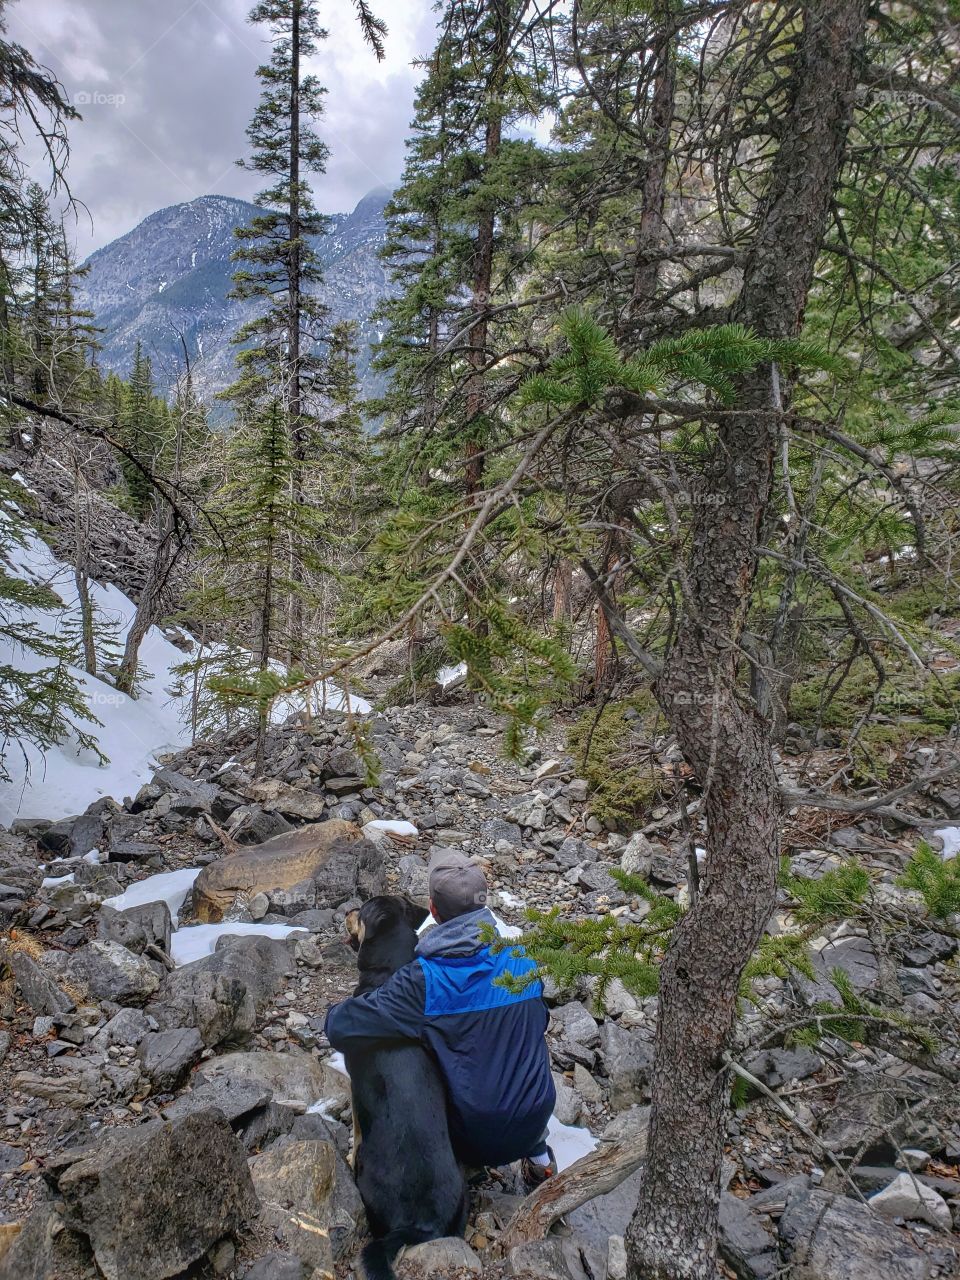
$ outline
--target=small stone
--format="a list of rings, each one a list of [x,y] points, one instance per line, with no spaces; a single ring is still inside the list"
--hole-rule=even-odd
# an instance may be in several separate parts
[[[925,1221],[948,1232],[952,1230],[952,1218],[949,1207],[937,1192],[906,1173],[901,1174],[883,1190],[870,1197],[868,1202],[871,1207],[889,1219],[902,1218],[908,1220]]]
[[[607,1271],[608,1280],[627,1280],[627,1257],[625,1240],[623,1236],[617,1236],[611,1235],[608,1240]]]
[[[465,1271],[482,1276],[483,1267],[480,1258],[460,1237],[446,1237],[432,1240],[422,1244],[406,1248],[397,1263],[401,1277],[407,1273],[408,1268],[415,1268],[413,1275],[431,1277],[441,1280],[451,1274]]]
[[[248,904],[248,910],[252,920],[256,921],[262,919],[266,915],[270,908],[270,899],[266,893],[260,892],[252,896]]]

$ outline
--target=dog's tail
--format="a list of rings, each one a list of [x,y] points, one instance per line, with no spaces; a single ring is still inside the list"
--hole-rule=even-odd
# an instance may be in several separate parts
[[[370,1241],[364,1248],[361,1256],[366,1280],[396,1280],[392,1262],[402,1247],[427,1241],[434,1237],[431,1233],[414,1229],[399,1229],[391,1232],[381,1238]]]

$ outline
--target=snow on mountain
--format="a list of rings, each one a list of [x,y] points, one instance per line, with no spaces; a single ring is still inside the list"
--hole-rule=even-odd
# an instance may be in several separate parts
[[[231,340],[236,330],[256,313],[256,302],[231,299],[235,227],[246,225],[262,210],[247,201],[212,194],[154,212],[126,234],[95,252],[87,261],[88,274],[79,281],[77,304],[92,311],[103,330],[98,360],[102,367],[129,376],[137,340],[151,358],[158,387],[168,393],[183,367],[181,335],[189,353],[196,386],[208,397],[234,381],[236,349]],[[361,326],[359,372],[370,391],[375,383],[369,370],[370,342],[377,340],[377,329],[370,318],[378,301],[390,292],[390,285],[377,253],[385,238],[383,210],[391,192],[379,188],[365,196],[351,213],[330,215],[326,233],[316,238],[315,245],[325,273],[320,295],[330,309],[331,321],[354,320]]]

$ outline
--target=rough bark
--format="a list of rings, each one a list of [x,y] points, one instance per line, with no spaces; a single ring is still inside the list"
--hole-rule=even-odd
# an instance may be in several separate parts
[[[737,652],[756,573],[757,551],[772,488],[779,432],[769,365],[741,380],[737,412],[724,419],[704,479],[715,501],[696,508],[688,572],[689,595],[684,599],[675,640],[654,690],[685,756],[704,789],[707,856],[700,896],[676,931],[662,968],[650,1142],[638,1207],[627,1236],[629,1275],[641,1280],[716,1280],[717,1224],[726,1087],[723,1054],[732,1032],[739,979],[775,906],[780,802],[768,723],[737,695]],[[865,0],[819,0],[804,7],[791,102],[733,317],[767,337],[789,337],[798,334],[834,186],[842,163],[865,20]]]

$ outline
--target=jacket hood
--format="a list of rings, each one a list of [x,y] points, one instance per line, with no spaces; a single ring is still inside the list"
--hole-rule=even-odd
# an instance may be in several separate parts
[[[416,954],[425,958],[439,956],[459,957],[472,955],[487,945],[481,936],[481,925],[488,925],[496,931],[496,920],[488,908],[482,908],[456,917],[446,922],[434,925],[423,934],[416,948]]]

